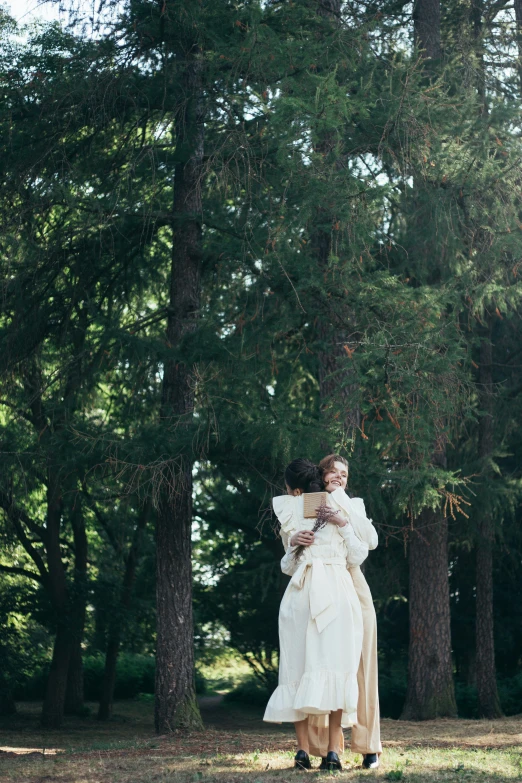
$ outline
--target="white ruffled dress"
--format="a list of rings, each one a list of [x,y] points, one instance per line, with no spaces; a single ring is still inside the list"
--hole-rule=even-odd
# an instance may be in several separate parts
[[[357,703],[358,697],[357,674],[361,654],[363,629],[361,608],[348,568],[359,565],[365,560],[373,543],[355,535],[354,529],[363,528],[367,539],[369,528],[375,532],[365,513],[341,488],[328,495],[328,503],[345,516],[347,523],[343,528],[329,523],[315,534],[314,544],[306,548],[297,564],[293,557],[294,548],[288,545],[294,532],[312,529],[314,521],[303,517],[303,497],[286,495],[273,498],[274,510],[281,524],[281,534],[286,552],[281,564],[283,571],[292,576],[281,603],[279,615],[280,658],[279,663],[279,684],[269,700],[264,717],[267,722],[297,722],[309,716],[311,725],[326,728],[330,711],[342,710],[342,727],[348,727],[357,722]]]

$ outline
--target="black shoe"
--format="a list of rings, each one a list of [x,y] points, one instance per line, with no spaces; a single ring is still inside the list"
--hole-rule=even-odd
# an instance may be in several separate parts
[[[379,767],[379,758],[377,753],[373,753],[363,755],[362,767],[365,769],[375,769]]]
[[[322,770],[332,771],[336,770],[338,771],[342,771],[342,767],[338,754],[332,751],[328,751],[327,757],[323,757],[319,769]]]
[[[296,769],[307,770],[311,770],[311,764],[309,756],[304,750],[298,750],[295,757],[294,762],[294,766]]]

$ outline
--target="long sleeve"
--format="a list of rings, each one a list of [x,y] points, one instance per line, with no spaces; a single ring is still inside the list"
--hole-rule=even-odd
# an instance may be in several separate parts
[[[339,527],[338,530],[343,539],[346,554],[347,568],[361,565],[368,556],[369,548],[368,544],[362,541],[357,537],[351,524],[348,523],[342,527]]]
[[[293,576],[293,575],[300,564],[294,559],[294,552],[296,547],[289,547],[281,560],[281,569],[283,573],[289,576]]]
[[[291,531],[287,532],[281,527],[279,532],[282,540],[283,546],[286,552],[288,551],[290,544],[289,542],[291,537],[294,533]]]
[[[275,513],[281,525],[280,530],[281,539],[286,553],[281,560],[281,569],[283,573],[292,576],[298,565],[294,559],[293,554],[295,547],[291,547],[289,541],[293,534],[297,528],[294,515],[294,497],[286,495],[274,497],[272,502]]]
[[[362,542],[368,545],[368,549],[372,550],[376,548],[378,544],[378,537],[377,532],[371,520],[367,517],[364,502],[361,498],[351,498],[340,488],[330,494],[330,497],[343,513],[346,520],[350,522],[357,538]]]

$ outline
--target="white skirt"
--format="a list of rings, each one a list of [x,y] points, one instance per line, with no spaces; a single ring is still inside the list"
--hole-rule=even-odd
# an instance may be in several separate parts
[[[280,658],[279,665],[279,684],[269,700],[264,717],[267,722],[295,722],[310,717],[312,725],[328,726],[328,716],[331,711],[342,710],[342,727],[349,727],[357,722],[357,703],[358,697],[357,674],[362,648],[362,614],[359,600],[344,559],[323,557],[319,564],[310,559],[302,564],[294,575],[282,599],[279,615]]]

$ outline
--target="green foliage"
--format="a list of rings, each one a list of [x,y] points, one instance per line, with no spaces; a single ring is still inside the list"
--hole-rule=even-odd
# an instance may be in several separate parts
[[[118,659],[116,674],[116,682],[114,695],[115,699],[129,699],[136,698],[142,694],[146,695],[154,693],[155,662],[152,656],[129,653],[122,653]],[[29,676],[27,672],[20,672],[15,693],[16,698],[22,700],[39,700],[43,698],[48,670],[48,663]],[[99,700],[105,664],[103,655],[94,656],[85,656],[83,661],[85,697],[89,702]],[[196,670],[196,690],[198,694],[204,694],[206,689],[205,679],[201,673]]]
[[[31,618],[30,608],[34,601],[34,592],[28,592],[22,579],[10,580],[0,573],[0,659],[2,663],[0,674],[0,693],[5,696],[16,696],[18,691],[28,680],[32,678],[48,656],[49,640],[45,630]]]
[[[0,609],[7,669],[26,681],[48,653],[47,634],[88,607],[84,633],[87,693],[97,696],[107,638],[117,627],[126,651],[119,661],[117,694],[149,693],[154,642],[154,506],[162,489],[174,487],[181,453],[195,459],[195,620],[199,658],[208,661],[228,644],[243,655],[264,687],[271,687],[277,667],[277,607],[285,585],[277,564],[282,554],[270,508],[271,495],[283,492],[282,467],[296,455],[318,459],[334,446],[351,459],[350,490],[363,497],[381,532],[382,548],[371,555],[367,568],[379,615],[383,710],[391,715],[403,692],[408,606],[406,548],[409,525],[424,506],[445,508],[451,517],[451,578],[455,665],[461,681],[471,678],[469,645],[474,607],[473,547],[480,520],[489,513],[498,541],[495,552],[497,663],[503,677],[518,677],[521,622],[508,597],[520,588],[521,409],[520,340],[520,94],[515,69],[495,66],[498,51],[511,59],[516,42],[506,26],[483,21],[480,42],[492,56],[482,60],[465,3],[451,2],[443,8],[444,59],[436,79],[427,79],[411,48],[410,6],[345,5],[341,24],[317,13],[316,2],[188,4],[174,0],[168,6],[137,0],[117,8],[118,24],[89,39],[80,29],[46,24],[20,37],[12,19],[1,13],[0,185],[2,296],[0,319],[1,390],[0,509],[1,558]],[[185,97],[180,77],[186,38],[197,39],[205,98],[205,168],[203,178],[201,306],[198,330],[174,347],[165,342],[164,328],[177,226],[172,222],[173,168],[187,154],[174,143]],[[187,426],[159,421],[162,372],[167,358],[195,367],[196,416]],[[480,426],[486,414],[479,376],[480,348],[486,328],[494,347],[494,450],[479,457]],[[54,510],[66,596],[61,602],[51,589],[48,526]],[[128,602],[123,598],[126,566],[133,545],[137,564]],[[473,694],[462,685],[459,698],[464,711],[473,712]],[[78,529],[84,529],[88,554],[81,569]],[[42,674],[33,678],[25,693],[41,693]],[[446,452],[447,464],[433,465],[433,451]],[[142,528],[139,515],[147,502],[151,510]],[[356,425],[346,417],[354,408],[361,413]],[[23,580],[20,602],[12,593]]]
[[[264,708],[271,693],[271,689],[266,687],[256,676],[250,676],[226,694],[224,698],[225,703],[240,704],[257,708]]]
[[[498,683],[498,690],[503,712],[507,716],[516,715],[520,714],[520,706],[522,702],[522,676],[519,674],[514,677],[508,678],[499,678]],[[479,712],[476,686],[468,685],[458,680],[456,682],[456,695],[459,717],[476,719],[480,717]]]
[[[154,672],[155,666],[154,657],[129,653],[122,653],[118,659],[116,676],[115,699],[125,699],[134,698],[142,693],[149,694],[154,693]],[[104,670],[104,657],[100,655],[83,657],[85,698],[90,701],[99,700]],[[48,668],[48,663],[18,688],[16,695],[20,700],[41,700],[44,694]]]
[[[385,776],[387,780],[393,781],[397,781],[402,779],[403,777],[403,771],[399,764],[395,770],[390,770]]]

